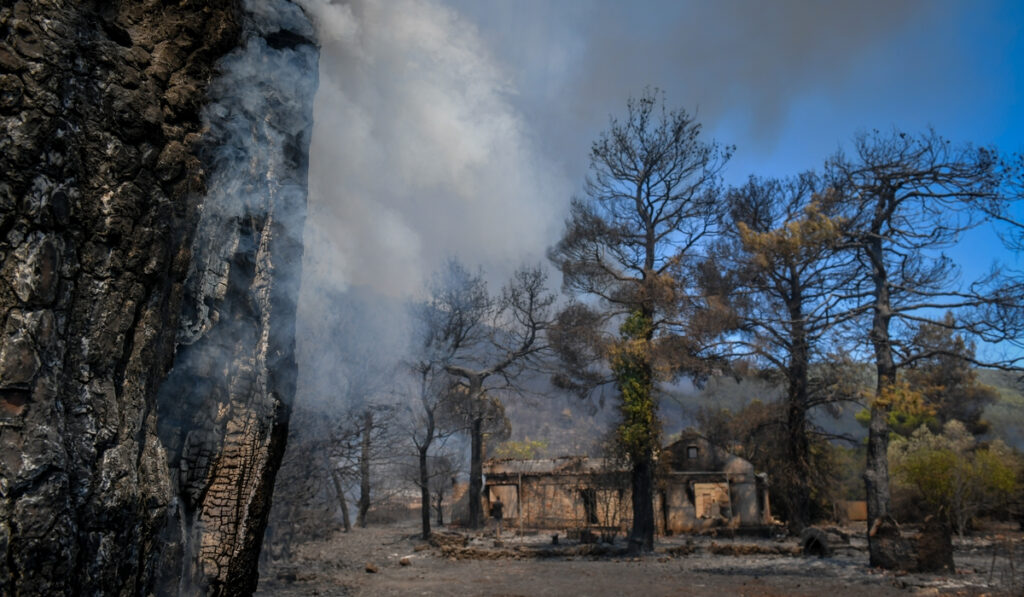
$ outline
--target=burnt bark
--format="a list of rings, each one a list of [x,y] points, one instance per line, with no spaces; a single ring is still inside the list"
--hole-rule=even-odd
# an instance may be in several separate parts
[[[429,442],[419,447],[418,452],[419,475],[422,533],[422,539],[429,539],[431,531],[430,514],[430,499],[429,476],[427,454]]]
[[[422,538],[426,540],[430,538],[431,531],[430,518],[431,498],[430,487],[431,473],[428,462],[429,452],[437,434],[437,420],[435,414],[439,406],[437,395],[433,393],[430,382],[433,367],[428,363],[420,362],[412,368],[420,377],[419,397],[423,412],[423,436],[413,435],[413,442],[417,449],[418,457],[418,481],[420,489],[421,523]]]
[[[269,207],[234,219],[226,230],[203,224],[202,214],[219,211],[218,179],[224,165],[217,155],[216,113],[203,113],[225,63],[265,33],[259,18],[250,23],[240,2],[6,2],[0,9],[0,172],[0,266],[5,283],[0,292],[0,594],[176,594],[186,589],[185,570],[203,568],[205,553],[193,549],[213,526],[237,531],[225,540],[233,552],[191,592],[242,593],[255,589],[257,558],[274,472],[282,454],[294,376],[292,353],[295,286],[299,280],[273,273],[301,252],[302,206],[305,200],[305,157],[312,92],[289,105],[295,112],[295,133],[283,146],[257,134],[252,137],[269,155],[291,154],[288,174],[276,179],[289,186],[288,210],[281,208],[282,188],[269,183],[256,191]],[[233,344],[184,387],[165,384],[166,376],[192,345],[232,318],[254,322],[263,334],[251,345]],[[191,291],[209,265],[238,282],[251,270],[253,283],[219,295]],[[192,408],[216,414],[215,424],[201,431],[191,424],[169,430],[170,419],[186,421]],[[220,511],[213,505],[223,485],[249,494]],[[207,436],[192,462],[179,458],[184,437]],[[218,313],[203,330],[188,329],[197,305]],[[204,473],[190,487],[180,485],[185,463]],[[225,396],[250,410],[206,408]],[[218,247],[217,259],[206,259],[200,245]],[[206,391],[199,404],[186,399]],[[316,49],[307,43],[314,68]]]
[[[789,525],[791,532],[800,533],[810,522],[810,494],[811,470],[807,415],[809,400],[809,376],[810,344],[804,322],[802,292],[799,275],[793,272],[790,277],[793,282],[788,306],[792,344],[787,375],[788,382],[786,426],[787,456],[792,469],[787,499],[789,510]]]
[[[655,524],[655,517],[653,504],[654,486],[654,470],[653,455],[647,454],[633,461],[631,469],[631,486],[633,494],[632,505],[633,520],[629,538],[629,544],[628,548],[630,553],[649,552],[653,551]]]
[[[870,414],[866,469],[864,475],[867,500],[867,514],[869,528],[878,521],[890,520],[891,498],[887,453],[889,440],[888,407],[883,398],[886,391],[894,386],[897,380],[897,371],[894,360],[890,329],[892,309],[889,284],[882,244],[882,218],[891,208],[884,197],[879,202],[875,224],[866,246],[872,269],[871,280],[873,284],[874,302],[872,309],[872,325],[869,335],[875,355],[877,381],[875,397],[870,406]],[[892,558],[883,552],[888,544],[869,532],[869,558],[872,566],[888,567]]]
[[[479,528],[483,526],[482,499],[483,475],[482,471],[483,449],[483,418],[478,416],[471,421],[471,453],[470,482],[468,495],[469,503],[468,513],[469,517],[468,524],[470,528]]]
[[[332,468],[330,471],[332,481],[342,514],[344,532],[351,532],[351,524],[347,501],[345,497],[343,487],[337,471]]]
[[[367,523],[367,516],[371,503],[371,485],[370,472],[373,424],[373,413],[368,408],[362,415],[362,422],[359,463],[360,483],[360,494],[358,504],[357,525],[361,528],[365,528]]]

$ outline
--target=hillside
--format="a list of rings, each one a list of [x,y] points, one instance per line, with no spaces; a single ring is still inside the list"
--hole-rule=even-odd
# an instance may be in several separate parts
[[[618,419],[613,393],[608,391],[603,404],[599,399],[583,400],[548,387],[537,395],[506,399],[506,411],[512,424],[512,439],[518,441],[530,440],[547,442],[546,456],[554,456],[597,453],[602,440],[613,430]],[[702,407],[725,408],[735,413],[754,400],[768,402],[779,399],[781,391],[758,379],[737,379],[727,376],[711,378],[703,388],[696,388],[687,382],[679,383],[663,396],[660,406],[664,436],[668,437],[694,424],[697,411]],[[979,380],[997,389],[1000,399],[986,409],[984,417],[991,423],[990,438],[999,438],[1019,450],[1024,450],[1024,393],[1015,375],[1005,371],[979,370]],[[858,402],[836,404],[832,410],[817,409],[812,416],[815,423],[830,434],[846,436],[859,440],[866,436],[866,430],[854,417],[863,407]]]
[[[1024,384],[1021,380],[1019,374],[1002,371],[988,370],[979,370],[979,379],[984,383],[995,387],[999,395],[999,400],[985,409],[984,417],[991,425],[990,435],[995,438],[1000,438],[1018,450],[1024,450],[1024,391]]]

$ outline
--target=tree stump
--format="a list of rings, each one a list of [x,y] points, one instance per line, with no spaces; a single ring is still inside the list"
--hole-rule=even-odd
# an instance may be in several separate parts
[[[937,517],[928,515],[925,520],[924,526],[920,535],[917,539],[917,571],[926,572],[954,571],[955,567],[953,559],[952,533],[949,525]]]
[[[879,567],[890,570],[915,571],[918,566],[916,544],[901,535],[898,524],[890,517],[875,519],[869,532],[871,540],[872,560]]]

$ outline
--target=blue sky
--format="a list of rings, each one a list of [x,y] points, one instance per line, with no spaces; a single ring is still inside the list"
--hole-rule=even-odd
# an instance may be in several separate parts
[[[900,127],[915,131],[930,125],[954,140],[995,143],[1010,151],[1024,150],[1024,107],[1020,92],[1024,68],[1024,2],[965,1],[767,2],[741,1],[555,2],[527,0],[478,3],[467,0],[449,2],[473,26],[512,79],[517,103],[543,121],[561,120],[563,125],[542,129],[552,134],[573,133],[583,151],[613,112],[620,112],[625,98],[649,84],[666,90],[670,102],[702,115],[711,136],[739,147],[732,174],[749,171],[793,171],[814,166],[858,129]]]
[[[1024,2],[911,1],[907,0],[848,2],[722,0],[622,2],[521,0],[478,3],[471,0],[450,0],[450,4],[472,25],[510,77],[512,102],[525,114],[539,145],[577,186],[585,174],[587,149],[612,113],[622,114],[625,98],[649,85],[665,90],[669,103],[697,113],[710,137],[738,148],[725,174],[728,183],[740,183],[750,175],[785,176],[816,167],[861,130],[898,128],[913,133],[931,128],[957,143],[993,144],[1006,152],[1024,152]],[[1019,259],[1003,254],[990,231],[984,231],[956,253],[968,269],[990,261],[997,253],[1020,265]]]
[[[1024,150],[1024,104],[1020,98],[1024,73],[1024,2],[927,3],[900,27],[870,46],[863,47],[842,78],[818,85],[810,84],[793,97],[778,136],[736,161],[746,169],[784,171],[820,163],[820,155],[847,139],[856,129],[898,127],[914,132],[931,126],[954,141],[996,145],[1009,152]],[[715,133],[720,136],[745,136],[742,127],[726,121]]]

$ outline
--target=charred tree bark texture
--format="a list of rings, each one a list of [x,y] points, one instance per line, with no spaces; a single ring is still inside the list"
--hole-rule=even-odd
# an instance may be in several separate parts
[[[311,27],[275,26],[265,5],[252,10],[238,1],[182,2],[4,2],[0,12],[0,306],[0,595],[246,593],[255,588],[257,556],[276,464],[280,459],[294,383],[293,325],[305,197],[305,165],[317,62]],[[312,67],[309,85],[292,87],[278,109],[291,115],[247,113],[231,94],[270,93],[260,78],[248,77],[244,89],[234,80],[235,63],[253,47],[288,55],[295,70]],[[249,129],[252,150],[276,157],[241,170],[251,184],[229,184],[228,174],[237,177],[221,150],[238,135],[227,125]],[[298,7],[281,1],[282,13],[300,23]],[[238,194],[255,208],[237,209]],[[181,571],[201,571],[185,580]]]
[[[870,414],[866,469],[864,475],[867,499],[867,511],[869,528],[881,521],[889,521],[891,517],[891,496],[888,464],[889,426],[888,422],[889,410],[888,402],[882,398],[895,386],[897,379],[897,370],[894,362],[890,328],[892,308],[888,275],[882,247],[883,222],[877,215],[871,229],[872,235],[867,244],[867,252],[871,261],[871,277],[874,287],[874,298],[872,326],[870,332],[870,340],[875,353],[877,380],[875,399],[870,406]],[[889,569],[893,556],[885,552],[891,551],[891,534],[869,532],[869,558],[872,566],[879,566]],[[891,212],[890,201],[883,196],[875,210],[879,213]]]
[[[424,540],[429,539],[431,531],[430,518],[430,488],[429,484],[430,480],[428,469],[428,446],[425,445],[418,448],[418,466],[419,474],[418,478],[420,487],[421,521],[421,535]]]
[[[365,528],[367,524],[367,517],[371,504],[371,481],[370,483],[372,437],[374,421],[373,411],[367,408],[362,415],[363,425],[361,432],[361,438],[359,462],[360,484],[360,494],[358,502],[358,508],[357,523],[360,528]]]
[[[790,490],[785,498],[788,502],[790,530],[800,533],[811,521],[811,477],[812,473],[810,460],[811,450],[808,436],[809,368],[811,350],[803,310],[802,288],[799,277],[794,271],[787,307],[791,323],[790,328],[792,346],[787,369],[788,386],[786,424],[787,457],[792,467],[791,478],[787,484]]]
[[[469,506],[468,510],[469,518],[468,526],[474,529],[482,527],[484,522],[482,507],[483,474],[482,470],[483,452],[483,419],[481,415],[472,419],[471,430],[471,464],[469,488]]]
[[[631,470],[631,487],[633,494],[644,498],[632,500],[632,509],[633,519],[630,531],[628,549],[630,553],[648,552],[653,551],[654,537],[654,530],[656,522],[653,503],[654,487],[654,466],[653,455],[644,455],[648,457],[635,458],[632,463]]]
[[[348,510],[347,501],[345,497],[343,486],[340,476],[337,470],[332,467],[329,462],[324,470],[329,470],[336,496],[338,500],[343,520],[343,528],[346,533],[351,531],[352,527]]]

